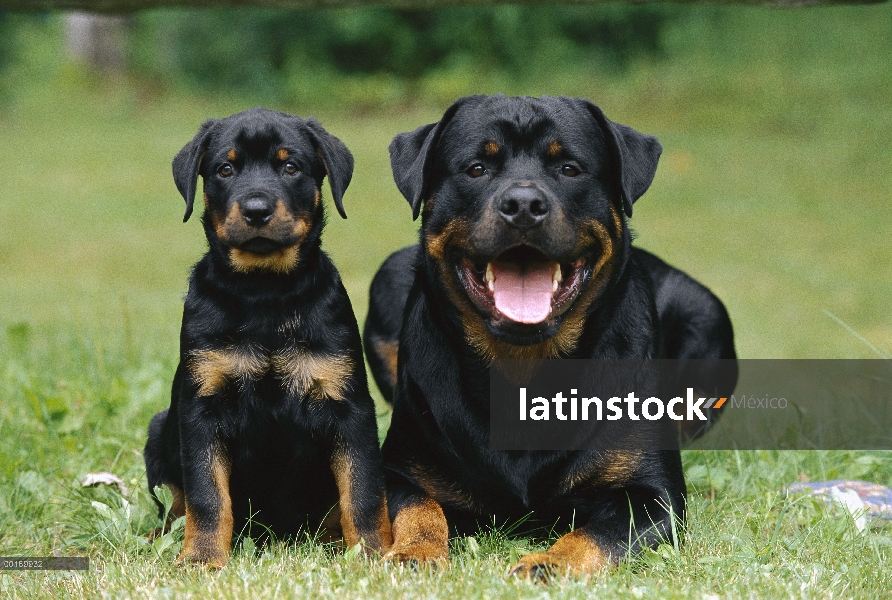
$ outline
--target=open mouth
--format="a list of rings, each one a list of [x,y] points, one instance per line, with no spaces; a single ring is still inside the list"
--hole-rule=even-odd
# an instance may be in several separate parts
[[[537,249],[527,246],[517,246],[504,252],[485,264],[475,263],[466,258],[461,260],[457,268],[459,278],[471,299],[479,309],[497,321],[505,319],[522,324],[539,324],[559,316],[569,308],[581,289],[583,281],[586,261],[582,257],[571,263],[560,263],[549,258]]]
[[[255,237],[240,245],[238,249],[255,254],[262,255],[268,254],[282,248],[283,244],[270,239],[262,237]]]

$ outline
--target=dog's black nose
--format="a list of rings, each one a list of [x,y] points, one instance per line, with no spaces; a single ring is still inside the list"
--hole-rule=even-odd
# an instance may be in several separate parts
[[[249,226],[258,227],[263,226],[271,220],[274,210],[273,206],[264,199],[253,198],[241,204],[241,212]]]
[[[524,230],[529,229],[541,223],[547,216],[549,212],[549,203],[543,192],[533,185],[516,185],[507,190],[499,202],[499,211],[502,217],[512,226]]]

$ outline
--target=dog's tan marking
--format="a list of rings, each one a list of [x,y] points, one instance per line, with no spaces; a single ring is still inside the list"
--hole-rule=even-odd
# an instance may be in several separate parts
[[[429,215],[433,208],[435,202],[436,196],[432,195],[428,198],[424,199],[424,205],[422,211],[422,221],[426,221],[429,217]]]
[[[556,157],[563,151],[563,146],[557,141],[552,141],[547,148],[547,152],[551,157]]]
[[[411,477],[425,492],[438,503],[465,509],[473,509],[476,505],[471,495],[456,483],[446,480],[438,475],[436,470],[417,464],[409,464],[408,470]]]
[[[384,556],[388,559],[402,562],[413,561],[446,563],[448,558],[448,525],[444,514],[439,504],[432,499],[426,498],[402,508],[395,517],[392,527],[394,542],[390,551]]]
[[[615,206],[611,202],[610,206],[610,210],[614,226],[614,236],[618,243],[622,236],[623,229],[623,225],[622,218]]]
[[[222,568],[229,559],[233,529],[233,518],[229,484],[231,469],[229,462],[219,448],[210,454],[208,465],[217,497],[216,514],[212,523],[205,523],[200,520],[186,498],[185,507],[186,519],[183,548],[177,562],[201,563],[214,568]]]
[[[314,193],[314,203],[313,201],[314,210],[318,209],[321,201],[321,191],[317,188]]]
[[[380,502],[375,513],[375,529],[362,532],[356,522],[356,509],[353,499],[353,486],[356,482],[354,477],[350,457],[342,446],[332,454],[331,466],[339,492],[340,526],[346,547],[351,547],[363,540],[366,550],[378,552],[389,548],[393,543],[390,523],[387,511],[386,499],[382,488]]]
[[[561,352],[565,354],[571,352],[576,346],[585,326],[587,309],[601,293],[613,271],[614,257],[614,241],[606,227],[597,220],[592,219],[583,227],[574,255],[582,255],[584,249],[591,247],[593,242],[600,244],[601,253],[592,270],[592,275],[586,290],[576,299],[565,318],[553,340],[558,347],[562,348]]]
[[[354,367],[354,362],[350,357],[326,354],[318,354],[302,349],[295,349],[274,354],[271,360],[273,368],[281,378],[288,391],[297,396],[308,396],[313,400],[344,400]]]
[[[279,161],[286,161],[289,157],[290,156],[288,150],[284,148],[280,148],[277,152],[276,156]]]
[[[243,225],[239,222],[243,220],[241,214],[239,205],[235,202],[229,209],[224,220],[220,221],[219,219],[214,219],[215,231],[218,238],[225,243],[228,241],[231,235],[230,229],[237,229]]]
[[[546,574],[541,571],[547,571],[557,575],[569,572],[576,575],[597,573],[610,564],[610,558],[589,535],[579,529],[563,536],[545,553],[533,553],[522,557],[520,561],[514,565],[510,571],[512,575],[523,577],[541,577]]]
[[[643,452],[636,450],[613,450],[603,452],[588,464],[582,466],[579,470],[569,473],[563,480],[560,487],[562,493],[568,493],[575,489],[622,486],[627,483],[630,477],[634,474],[641,462]]]
[[[385,368],[385,374],[391,387],[395,387],[397,379],[398,355],[399,345],[398,341],[392,341],[380,339],[376,339],[371,343],[374,349],[384,364]]]
[[[385,491],[382,488],[381,499],[376,513],[376,529],[378,537],[378,542],[379,546],[375,549],[383,553],[389,550],[393,545],[393,540],[392,525],[390,520]]]
[[[197,350],[191,352],[187,361],[187,368],[198,386],[198,395],[202,397],[212,396],[224,390],[228,382],[241,380],[242,378],[257,379],[267,371],[269,366],[267,358],[260,351],[250,348],[232,348]]]
[[[268,271],[281,274],[289,273],[297,264],[299,260],[298,244],[277,250],[265,255],[260,255],[234,248],[230,248],[230,263],[234,270],[241,273],[248,273],[254,271]]]
[[[338,448],[331,457],[331,466],[339,493],[340,525],[346,546],[351,547],[360,542],[360,536],[354,518],[353,496],[351,487],[353,476],[349,458],[344,450]]]
[[[235,148],[231,148],[228,152],[227,154],[227,158],[230,162],[234,162],[237,160],[238,156],[237,152]]]
[[[500,148],[497,142],[493,141],[488,141],[484,146],[484,151],[486,155],[493,156],[499,152]]]
[[[442,231],[436,234],[427,234],[424,239],[427,253],[436,260],[441,261],[444,257],[447,246],[451,245],[462,246],[466,244],[471,232],[470,224],[465,219],[454,219],[445,226]]]
[[[203,192],[203,199],[206,210],[210,208],[209,204],[209,200],[208,196],[206,192]]]

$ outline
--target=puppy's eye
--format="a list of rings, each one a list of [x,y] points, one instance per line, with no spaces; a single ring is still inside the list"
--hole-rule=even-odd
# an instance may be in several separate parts
[[[471,166],[466,172],[470,176],[474,178],[479,177],[483,175],[487,172],[486,168],[481,164],[478,163]]]
[[[292,175],[296,174],[298,172],[298,168],[296,164],[291,161],[285,162],[284,169],[285,173]]]
[[[561,167],[561,173],[568,177],[575,177],[580,174],[580,170],[576,167],[570,164],[566,164]]]
[[[233,175],[234,171],[232,165],[228,164],[229,163],[225,163],[219,167],[217,172],[220,176],[225,178]]]

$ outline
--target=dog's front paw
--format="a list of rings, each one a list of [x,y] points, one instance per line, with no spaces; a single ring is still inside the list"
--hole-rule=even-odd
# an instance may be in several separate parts
[[[444,544],[430,541],[421,541],[408,543],[396,544],[385,554],[384,559],[395,562],[406,564],[415,568],[425,565],[444,566],[448,565],[448,544]]]
[[[610,564],[610,558],[588,534],[581,530],[576,530],[561,537],[547,552],[530,554],[523,557],[509,570],[509,576],[529,578],[545,582],[553,575],[590,575],[600,572]]]
[[[555,575],[563,573],[568,570],[568,565],[566,561],[547,552],[543,553],[535,553],[529,554],[521,558],[509,571],[509,577],[515,577],[525,579],[529,579],[540,582],[547,582],[549,578]]]
[[[197,552],[184,552],[177,557],[176,564],[181,565],[193,564],[207,567],[213,569],[222,569],[228,561],[230,555],[220,553],[208,554]]]
[[[193,537],[187,533],[183,549],[175,562],[180,565],[189,564],[202,565],[214,569],[221,569],[228,561],[230,553],[229,545],[223,543],[215,537],[198,535]]]

